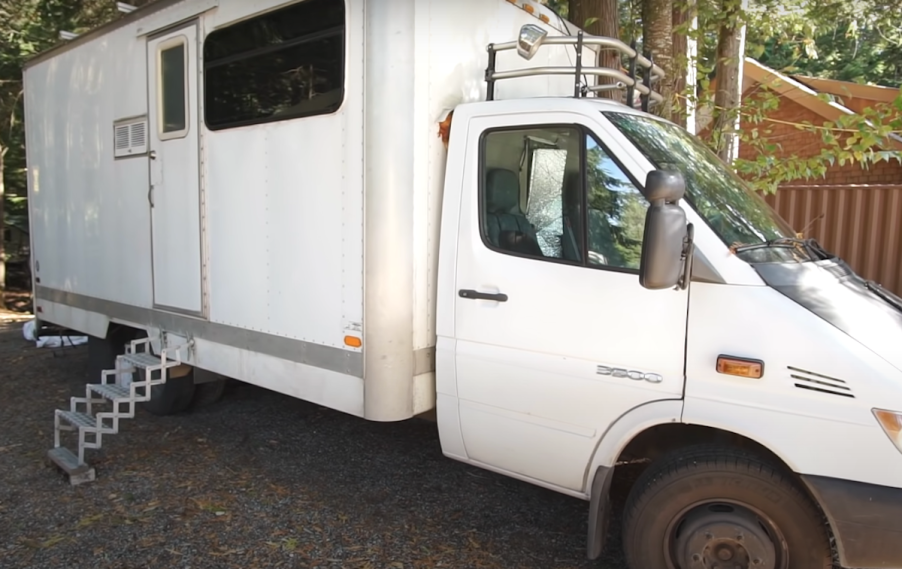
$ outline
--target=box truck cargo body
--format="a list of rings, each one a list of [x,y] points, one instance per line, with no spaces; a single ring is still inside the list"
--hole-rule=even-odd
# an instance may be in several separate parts
[[[154,12],[30,66],[26,78],[29,121],[29,156],[37,285],[43,317],[103,338],[110,321],[138,324],[193,338],[198,343],[189,363],[375,420],[404,419],[433,406],[437,246],[445,149],[437,134],[439,121],[458,104],[483,97],[486,45],[494,38],[513,38],[525,22],[544,23],[508,2],[423,3],[420,10],[411,2],[364,3],[311,0],[279,9],[285,2],[163,2]],[[521,97],[572,91],[572,78],[539,77],[499,86],[499,96]],[[544,56],[547,64],[567,65],[573,50],[562,46]],[[290,68],[303,59],[309,67]]]
[[[831,534],[844,567],[896,567],[902,560],[902,415],[902,300],[862,278],[811,240],[802,239],[692,134],[648,113],[661,72],[651,59],[616,39],[590,36],[533,0],[301,0],[160,0],[32,59],[25,72],[27,154],[36,318],[91,335],[91,360],[103,371],[57,415],[51,459],[76,483],[95,479],[85,456],[141,404],[154,413],[180,412],[228,376],[374,421],[400,421],[434,409],[444,455],[589,501],[588,556],[599,557],[611,512],[607,495],[617,464],[641,458],[650,464],[631,490],[623,522],[624,548],[631,567],[823,568],[831,562]],[[594,63],[602,48],[623,54],[624,68],[604,69]],[[69,430],[78,434],[77,453],[61,444]]]

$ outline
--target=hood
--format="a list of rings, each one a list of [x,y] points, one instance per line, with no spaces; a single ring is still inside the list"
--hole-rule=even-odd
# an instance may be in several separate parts
[[[763,263],[753,265],[765,283],[798,304],[804,307],[853,338],[902,371],[902,299],[857,275],[844,261],[835,258],[826,260],[797,263]]]

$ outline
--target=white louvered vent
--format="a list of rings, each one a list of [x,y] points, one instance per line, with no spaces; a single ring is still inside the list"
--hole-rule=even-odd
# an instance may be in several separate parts
[[[117,126],[115,130],[115,147],[117,154],[122,151],[127,151],[130,145],[129,132],[130,129],[128,125]]]
[[[132,125],[130,131],[131,147],[137,148],[146,146],[146,122],[139,122]]]
[[[114,154],[116,158],[136,156],[146,154],[148,149],[147,136],[147,120],[145,116],[139,119],[132,119],[126,122],[114,123],[114,139],[115,143]]]

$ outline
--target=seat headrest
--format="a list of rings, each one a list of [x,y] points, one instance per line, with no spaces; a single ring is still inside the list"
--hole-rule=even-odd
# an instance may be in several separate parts
[[[519,205],[519,181],[517,176],[514,172],[504,169],[494,169],[487,172],[486,185],[486,194],[487,210],[491,213],[503,212],[507,213]]]
[[[566,202],[567,200],[575,203],[579,202],[579,195],[582,189],[582,179],[581,172],[578,171],[565,173],[562,186],[562,194]]]

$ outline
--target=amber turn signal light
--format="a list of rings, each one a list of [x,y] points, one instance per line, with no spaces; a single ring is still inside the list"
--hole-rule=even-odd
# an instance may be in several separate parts
[[[354,348],[360,348],[362,345],[362,340],[358,337],[347,335],[349,336],[345,336],[344,341],[345,345]]]
[[[764,363],[762,361],[721,355],[717,359],[717,363],[716,368],[718,373],[756,379],[761,378],[763,374]]]

